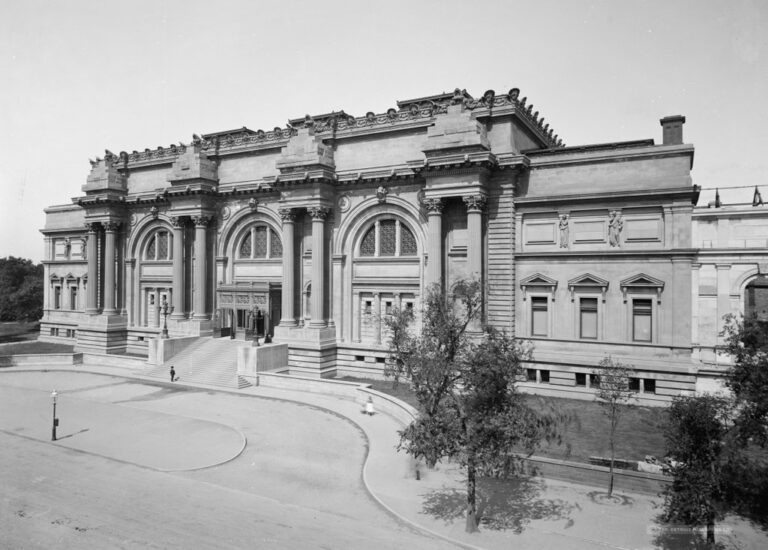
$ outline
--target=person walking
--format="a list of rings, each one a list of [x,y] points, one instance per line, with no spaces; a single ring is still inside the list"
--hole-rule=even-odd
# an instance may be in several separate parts
[[[171,382],[174,382],[175,380],[175,374],[174,366],[171,366],[170,369],[170,376]]]

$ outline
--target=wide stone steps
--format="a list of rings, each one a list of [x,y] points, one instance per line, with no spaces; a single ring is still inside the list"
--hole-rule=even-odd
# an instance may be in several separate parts
[[[173,364],[177,379],[181,381],[231,388],[243,388],[251,384],[237,374],[237,349],[247,344],[226,339],[217,339],[206,337],[199,340],[161,365],[146,371],[145,375],[157,378],[170,380],[170,368]]]

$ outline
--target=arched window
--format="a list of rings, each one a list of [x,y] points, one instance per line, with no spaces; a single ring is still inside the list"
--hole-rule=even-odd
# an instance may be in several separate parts
[[[145,251],[144,259],[147,260],[156,261],[170,260],[171,256],[170,235],[168,231],[160,229],[153,233],[149,239]]]
[[[409,227],[397,219],[382,219],[376,221],[367,231],[361,240],[359,253],[361,257],[401,257],[417,255],[417,247],[415,238]]]
[[[238,248],[238,257],[241,259],[273,259],[282,257],[282,244],[278,235],[274,230],[264,224],[252,226],[245,234],[242,239]]]
[[[760,321],[768,321],[768,277],[764,276],[759,276],[748,284],[745,289],[745,297],[744,312],[746,318],[755,318]]]

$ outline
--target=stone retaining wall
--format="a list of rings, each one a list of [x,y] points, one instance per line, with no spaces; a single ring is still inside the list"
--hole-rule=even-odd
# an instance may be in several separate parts
[[[83,363],[83,353],[61,353],[59,354],[24,354],[5,356],[0,356],[0,367],[18,366],[39,365],[64,366],[78,365]]]

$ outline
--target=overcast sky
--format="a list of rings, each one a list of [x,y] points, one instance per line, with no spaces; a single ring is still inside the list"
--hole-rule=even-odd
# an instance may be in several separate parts
[[[768,196],[768,4],[763,0],[501,1],[264,1],[134,0],[130,2],[0,0],[0,257],[11,255],[42,260],[44,208],[78,196],[90,170],[88,159],[105,154],[190,141],[192,135],[242,127],[270,129],[296,117],[342,109],[357,116],[384,112],[397,101],[465,87],[476,98],[489,88],[501,94],[517,86],[568,146],[649,138],[661,141],[660,117],[685,114],[684,140],[696,147],[693,182],[703,187],[760,186]],[[705,193],[699,205],[712,198]]]

